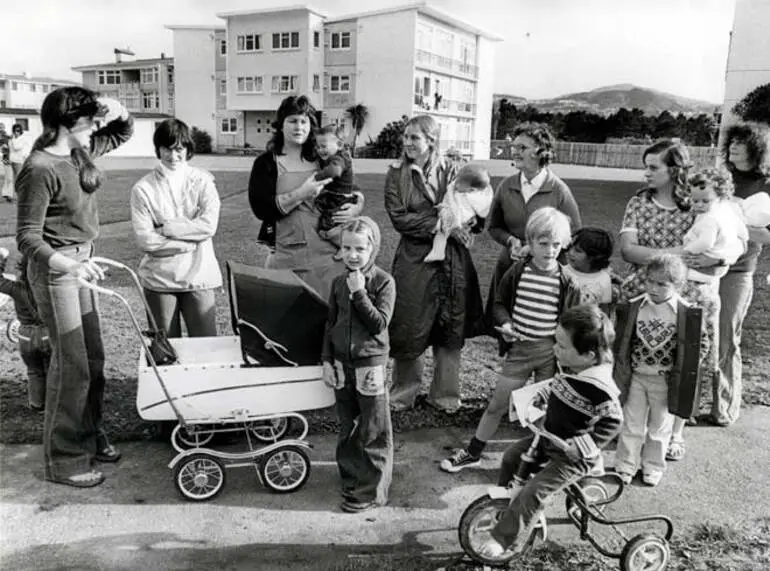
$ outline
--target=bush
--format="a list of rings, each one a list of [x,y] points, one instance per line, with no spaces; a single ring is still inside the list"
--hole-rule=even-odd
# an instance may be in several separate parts
[[[375,140],[370,139],[364,148],[364,152],[358,155],[359,157],[374,158],[398,158],[401,156],[403,145],[402,139],[408,117],[404,116],[398,121],[389,122],[381,131]]]
[[[738,103],[734,106],[733,111],[745,121],[751,121],[770,124],[770,82],[758,87],[749,93]]]
[[[191,136],[193,140],[196,154],[210,154],[213,152],[212,137],[205,131],[193,126],[191,132]]]

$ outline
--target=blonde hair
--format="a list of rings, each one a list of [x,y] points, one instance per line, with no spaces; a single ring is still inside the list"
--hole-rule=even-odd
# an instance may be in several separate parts
[[[565,248],[570,243],[571,237],[570,220],[564,213],[552,207],[545,207],[535,210],[526,223],[525,231],[525,235],[527,242],[532,242],[541,237],[546,236],[559,239]]]
[[[439,157],[439,125],[432,116],[426,115],[418,115],[409,119],[405,124],[404,133],[409,126],[415,126],[420,130],[427,140],[430,151],[430,156],[425,166],[428,168],[436,163]],[[406,158],[405,153],[403,158]]]

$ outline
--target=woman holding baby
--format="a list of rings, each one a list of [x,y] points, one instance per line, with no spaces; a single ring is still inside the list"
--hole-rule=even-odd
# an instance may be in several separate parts
[[[438,409],[452,414],[460,408],[460,355],[465,339],[480,334],[483,314],[478,278],[468,248],[471,243],[471,232],[481,231],[481,225],[477,219],[451,230],[443,261],[426,262],[425,257],[431,251],[439,223],[439,206],[457,174],[458,165],[439,156],[438,124],[432,117],[423,115],[411,118],[405,126],[403,157],[388,169],[385,186],[385,205],[393,225],[400,236],[392,267],[398,293],[390,329],[391,355],[394,359],[393,380],[390,397],[393,410],[404,410],[414,407],[421,383],[423,370],[423,352],[432,346],[435,365],[433,378],[426,402]]]

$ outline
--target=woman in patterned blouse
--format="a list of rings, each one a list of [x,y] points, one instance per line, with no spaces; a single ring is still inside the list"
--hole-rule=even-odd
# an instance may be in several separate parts
[[[670,253],[680,253],[684,235],[692,226],[695,216],[690,209],[690,199],[686,181],[690,164],[689,153],[683,144],[669,140],[662,140],[647,148],[643,156],[647,186],[636,194],[627,204],[620,233],[620,248],[623,259],[630,264],[633,272],[621,287],[621,299],[627,301],[644,292],[645,277],[643,267],[655,254]],[[704,332],[701,348],[701,367],[700,378],[717,386],[719,378],[717,357],[718,353],[718,339],[716,335],[720,305],[719,294],[709,285],[688,280],[680,293],[685,300],[703,309]],[[667,460],[680,460],[685,453],[683,437],[685,420],[677,417],[667,456]],[[708,266],[715,262],[695,258],[685,259],[689,266]]]

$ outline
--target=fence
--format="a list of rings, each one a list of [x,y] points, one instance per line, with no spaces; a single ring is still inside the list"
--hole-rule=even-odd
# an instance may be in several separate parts
[[[572,164],[602,167],[638,169],[643,167],[642,157],[647,145],[599,144],[568,142],[557,141],[555,149],[555,163]],[[718,153],[717,148],[688,146],[691,162],[697,167],[714,166]],[[511,160],[510,142],[493,140],[490,147],[490,159]]]

